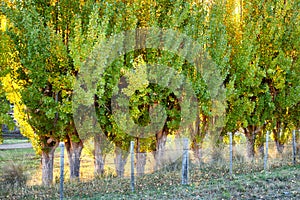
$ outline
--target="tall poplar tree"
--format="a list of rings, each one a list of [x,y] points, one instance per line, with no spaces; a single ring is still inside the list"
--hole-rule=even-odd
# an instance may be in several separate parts
[[[12,5],[6,5],[2,6],[2,10],[13,25],[6,31],[13,42],[15,50],[18,54],[20,64],[16,70],[11,76],[20,87],[21,102],[25,106],[24,111],[28,117],[27,120],[38,139],[39,144],[41,148],[42,158],[43,184],[48,185],[52,183],[53,179],[53,170],[54,152],[60,141],[65,141],[67,151],[70,164],[70,180],[79,179],[80,159],[81,151],[83,147],[83,141],[80,139],[73,121],[72,108],[72,94],[74,81],[77,71],[74,67],[73,62],[70,56],[69,44],[73,33],[73,25],[75,14],[80,12],[82,7],[82,1],[69,1],[65,0],[57,1],[48,1],[42,2],[33,0],[24,2],[16,2]]]

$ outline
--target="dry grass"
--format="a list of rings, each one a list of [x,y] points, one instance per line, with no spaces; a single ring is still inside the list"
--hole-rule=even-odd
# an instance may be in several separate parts
[[[217,151],[211,149],[205,148],[202,162],[197,164],[193,162],[194,158],[190,151],[190,163],[189,186],[181,186],[181,158],[177,159],[173,164],[165,166],[153,174],[154,164],[153,157],[148,156],[146,172],[153,172],[147,175],[136,178],[136,193],[131,193],[130,186],[128,178],[115,178],[113,162],[113,155],[108,155],[106,162],[106,176],[94,179],[94,171],[93,160],[90,151],[84,150],[81,159],[81,183],[71,183],[68,181],[69,171],[68,159],[65,151],[65,196],[70,199],[135,199],[247,199],[295,199],[300,198],[299,190],[300,166],[292,166],[291,146],[287,146],[282,154],[277,153],[275,146],[271,143],[269,149],[268,172],[263,172],[263,160],[258,154],[253,160],[247,159],[245,147],[241,144],[234,147],[233,177],[229,177],[229,152],[227,146]],[[41,176],[40,159],[32,154],[32,150],[14,151],[10,150],[4,151],[0,151],[0,165],[5,166],[12,160],[18,158],[22,164],[24,171],[30,175],[27,186],[21,184],[21,187],[13,187],[0,191],[0,199],[55,199],[59,198],[59,179],[60,149],[57,149],[55,156],[54,171],[55,183],[53,187],[47,188],[40,186],[41,180]],[[129,175],[130,163],[128,161],[125,170],[125,175]],[[169,157],[172,162],[175,157]],[[3,172],[0,173],[3,177]]]
[[[159,171],[155,173],[136,178],[136,191],[132,193],[130,187],[130,180],[127,178],[108,178],[96,179],[87,182],[73,183],[69,183],[65,185],[65,190],[64,194],[67,199],[299,199],[300,195],[299,189],[300,185],[299,179],[300,177],[300,165],[295,166],[288,166],[275,169],[269,172],[260,171],[237,175],[233,177],[229,177],[226,169],[213,166],[207,166],[201,170],[194,168],[190,170],[189,186],[181,186],[181,180],[180,171],[167,172],[163,171]],[[25,187],[13,190],[0,194],[0,200],[4,197],[7,199],[59,199],[59,185],[57,184],[47,189],[41,186]]]
[[[15,163],[11,161],[4,166],[3,165],[1,170],[2,172],[1,181],[3,184],[1,185],[6,186],[1,189],[5,189],[7,187],[19,187],[25,184],[26,184],[26,182],[28,177],[25,170],[24,169],[23,165],[19,163]]]

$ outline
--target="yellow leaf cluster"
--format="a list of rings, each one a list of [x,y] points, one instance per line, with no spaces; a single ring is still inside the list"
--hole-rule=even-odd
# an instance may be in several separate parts
[[[28,122],[29,117],[26,113],[26,108],[22,101],[20,92],[25,82],[19,80],[14,76],[18,76],[17,71],[20,65],[16,58],[18,57],[18,52],[13,49],[9,44],[9,40],[2,40],[2,42],[7,42],[5,53],[2,54],[2,59],[5,59],[2,64],[10,68],[11,71],[5,76],[0,78],[4,90],[6,94],[6,98],[10,101],[11,104],[14,104],[14,118],[18,123],[21,133],[21,134],[30,139],[33,146],[37,153],[41,152],[40,151],[37,135],[34,132],[32,128]]]
[[[125,95],[132,96],[136,89],[137,90],[141,90],[146,88],[149,84],[149,82],[147,76],[147,67],[146,63],[143,59],[142,56],[138,56],[134,62],[133,64],[134,72],[125,71],[125,76],[128,78],[129,84],[128,88],[124,88],[123,91]]]
[[[0,28],[2,32],[3,30],[3,33],[6,29],[6,20],[5,16],[1,15],[3,16],[0,15]]]

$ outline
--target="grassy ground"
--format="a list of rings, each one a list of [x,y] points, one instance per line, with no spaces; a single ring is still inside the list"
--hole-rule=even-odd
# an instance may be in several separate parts
[[[14,138],[7,138],[9,139],[4,139],[3,144],[12,144],[25,143],[29,142],[29,140],[25,138],[16,139]]]
[[[181,186],[180,159],[176,166],[169,166],[161,171],[140,177],[136,177],[135,188],[135,192],[131,193],[130,182],[129,178],[113,178],[109,176],[97,179],[93,179],[93,160],[88,151],[84,151],[81,162],[81,183],[70,183],[68,180],[68,163],[66,153],[65,156],[65,181],[64,194],[66,199],[300,199],[300,165],[292,166],[289,157],[285,162],[276,159],[276,163],[270,164],[270,168],[268,172],[262,171],[263,165],[260,160],[257,162],[249,162],[235,163],[233,168],[234,176],[230,177],[228,173],[228,165],[227,161],[218,163],[208,163],[197,166],[191,163],[190,168],[189,181],[189,185],[185,186]],[[26,185],[24,184],[18,187],[12,185],[0,183],[0,199],[59,199],[59,154],[60,150],[58,147],[56,154],[54,173],[55,184],[51,187],[46,188],[39,186],[41,179],[40,157],[35,155],[33,149],[4,150],[0,151],[0,168],[5,169],[19,164],[29,178]],[[4,172],[0,169],[0,179]]]
[[[190,183],[187,187],[180,184],[180,172],[159,172],[141,177],[137,178],[136,183],[136,191],[132,194],[128,178],[111,178],[99,179],[91,181],[78,183],[66,184],[64,194],[67,199],[158,199],[300,199],[300,166],[295,166],[285,167],[274,169],[270,172],[260,172],[238,175],[231,178],[227,175],[222,176],[223,172],[208,172],[197,170],[190,171]],[[50,188],[45,188],[41,186],[26,187],[0,192],[0,199],[59,199],[59,188],[58,184]]]

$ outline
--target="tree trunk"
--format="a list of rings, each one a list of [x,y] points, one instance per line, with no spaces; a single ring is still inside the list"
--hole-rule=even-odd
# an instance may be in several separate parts
[[[140,153],[136,153],[136,165],[137,175],[140,176],[144,175],[145,171],[146,160],[147,158],[147,153],[138,152]]]
[[[80,171],[80,158],[83,147],[83,143],[82,140],[79,139],[79,141],[72,141],[71,137],[69,135],[67,138],[67,142],[65,142],[65,144],[68,156],[69,163],[70,169],[70,180],[73,181],[79,181]]]
[[[277,122],[276,127],[276,129],[273,129],[274,139],[276,146],[277,152],[281,154],[283,153],[284,147],[284,143],[280,141],[281,136],[282,132],[280,128],[280,124],[281,123]]]
[[[52,184],[53,182],[53,173],[54,157],[54,153],[59,143],[57,142],[55,142],[55,144],[51,146],[50,147],[48,143],[47,145],[46,143],[47,147],[43,147],[45,150],[42,151],[42,161],[41,159],[42,167],[42,184],[46,186],[48,186]]]
[[[265,147],[263,143],[261,143],[261,145],[260,143],[258,147],[261,158],[264,158],[265,152]]]
[[[103,150],[103,149],[105,145],[102,143],[104,143],[103,136],[99,134],[96,134],[94,137],[94,161],[95,175],[97,176],[102,175],[104,174],[105,156]]]
[[[154,154],[155,164],[155,170],[157,170],[162,167],[162,166],[164,163],[165,148],[167,137],[167,131],[164,129],[166,129],[164,126],[163,130],[159,131],[156,135],[156,150]]]
[[[200,122],[200,113],[201,112],[197,111],[197,118],[195,122],[195,124],[191,125],[192,141],[192,148],[195,159],[197,164],[201,164],[203,157],[202,153],[202,149],[203,141],[205,137],[205,133],[207,132],[208,126],[208,117],[206,116],[202,116],[202,120]],[[200,124],[201,122],[202,126],[200,128]]]
[[[202,149],[202,142],[199,143],[198,144],[194,138],[192,141],[192,150],[197,164],[199,165],[201,164],[203,160]]]
[[[118,177],[124,177],[125,166],[126,164],[129,153],[124,151],[120,148],[116,146],[115,150],[115,154],[116,156],[114,160],[115,164],[116,172]]]
[[[255,140],[251,137],[248,138],[247,136],[247,152],[248,158],[249,158],[253,159],[255,154],[254,141]]]
[[[140,176],[144,175],[144,173],[146,162],[147,153],[143,152],[141,152],[140,145],[140,140],[138,137],[136,140],[137,145],[136,143],[136,167],[137,175]]]
[[[282,154],[284,150],[284,146],[285,148],[284,143],[283,145],[280,141],[276,140],[275,139],[276,148],[278,153]]]
[[[244,131],[245,135],[247,139],[247,154],[248,158],[253,159],[255,154],[255,136],[254,127],[247,127],[249,128],[245,128]]]

